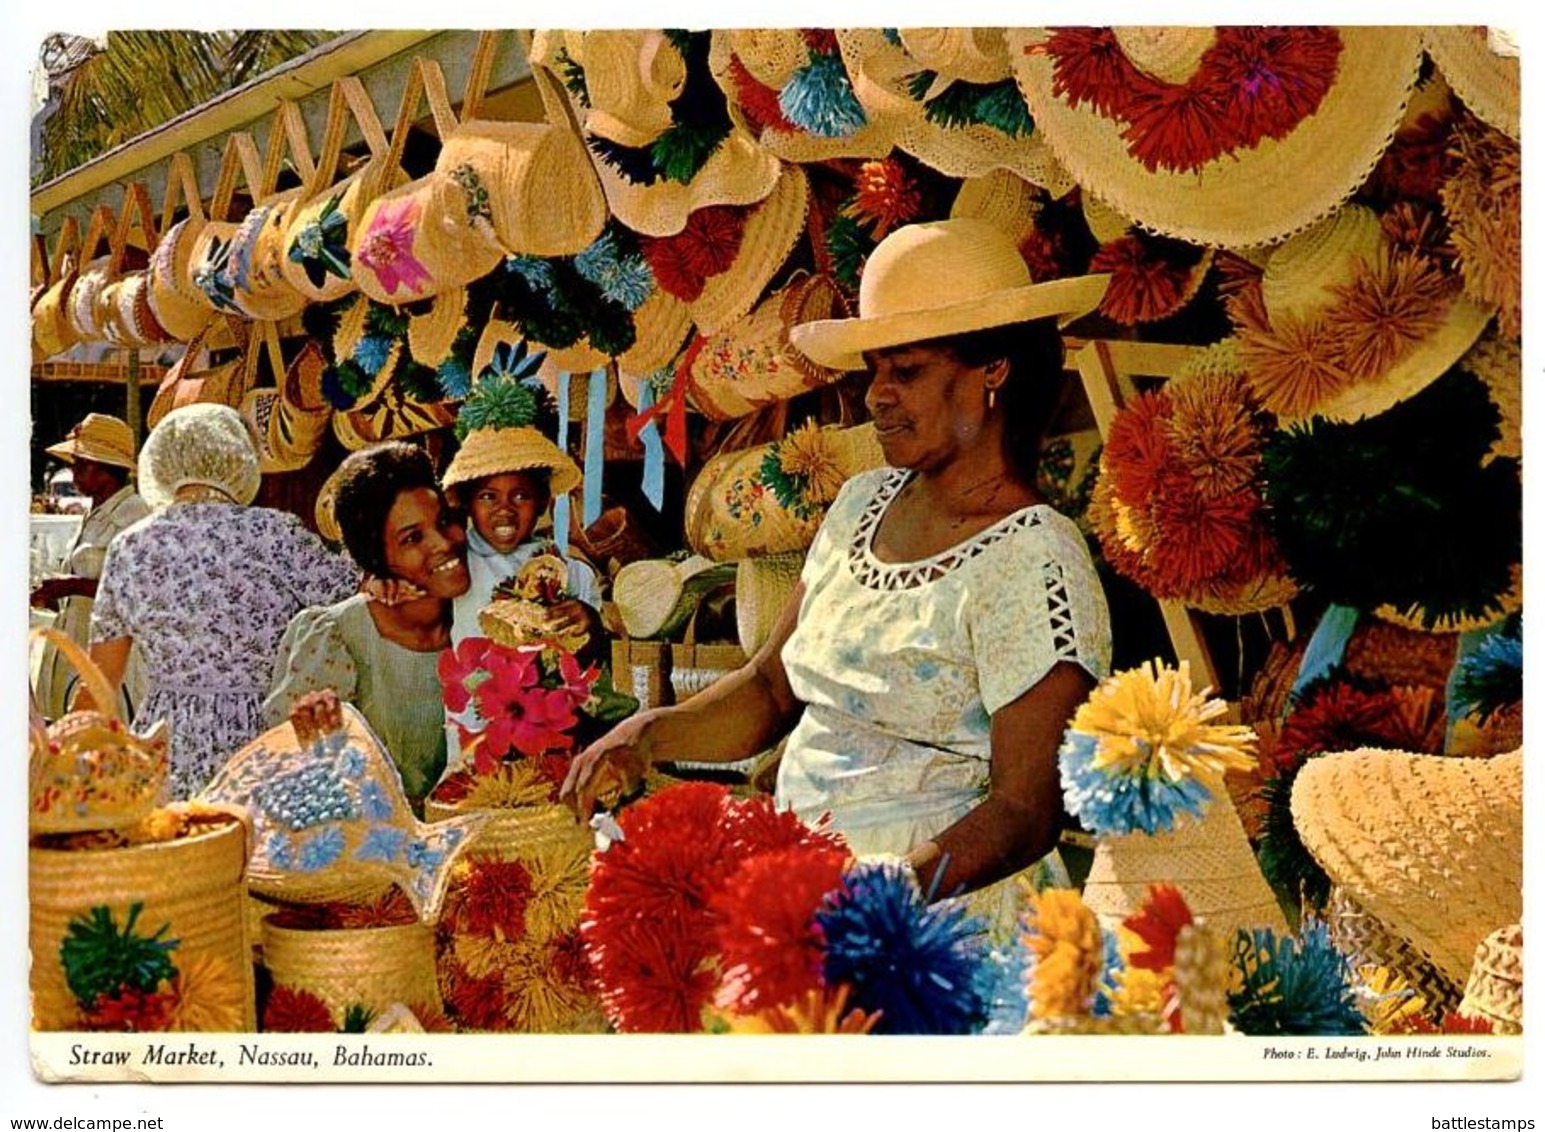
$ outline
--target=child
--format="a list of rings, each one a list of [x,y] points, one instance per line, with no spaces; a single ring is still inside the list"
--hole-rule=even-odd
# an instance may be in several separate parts
[[[579,469],[564,452],[532,426],[478,428],[470,432],[441,480],[449,499],[468,515],[468,563],[472,581],[468,591],[454,602],[452,638],[455,644],[467,637],[483,635],[478,620],[478,613],[492,600],[496,586],[516,576],[524,564],[541,553],[557,553],[548,542],[530,537],[555,495],[572,491],[581,481]],[[593,641],[598,633],[600,595],[595,571],[585,562],[564,555],[567,566],[567,598],[551,607],[550,620],[556,629],[587,630]]]

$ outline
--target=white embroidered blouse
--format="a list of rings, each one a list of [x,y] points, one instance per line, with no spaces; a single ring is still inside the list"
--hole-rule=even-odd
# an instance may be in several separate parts
[[[886,467],[854,477],[841,490],[813,543],[802,574],[805,591],[797,626],[781,653],[792,691],[807,706],[784,750],[777,786],[778,802],[811,821],[826,812],[858,853],[904,853],[959,820],[985,796],[989,780],[991,715],[1036,684],[1061,659],[1079,664],[1098,680],[1108,674],[1111,644],[1107,605],[1083,537],[1073,522],[1045,504],[1023,508],[946,551],[915,563],[889,564],[875,557],[872,541],[885,511],[912,473]]]

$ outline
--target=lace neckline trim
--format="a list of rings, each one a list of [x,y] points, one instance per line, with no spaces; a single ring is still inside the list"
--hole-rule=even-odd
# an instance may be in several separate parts
[[[873,550],[874,535],[890,504],[912,475],[908,469],[891,469],[861,513],[848,548],[849,563],[856,579],[867,588],[893,590],[914,588],[946,576],[982,554],[992,546],[1013,534],[1041,525],[1051,508],[1045,504],[1032,504],[1013,512],[972,536],[927,558],[905,563],[888,563],[878,559]]]

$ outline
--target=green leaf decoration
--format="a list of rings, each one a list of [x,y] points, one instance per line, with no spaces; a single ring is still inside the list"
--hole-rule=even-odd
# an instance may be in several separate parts
[[[782,467],[779,445],[774,444],[765,455],[760,466],[760,472],[763,482],[774,494],[781,506],[801,520],[809,519],[818,512],[806,499],[808,481],[805,476],[787,474]]]
[[[828,225],[826,235],[827,249],[831,259],[833,274],[841,286],[851,293],[857,291],[863,265],[876,246],[876,242],[854,217],[839,213]]]
[[[120,932],[110,908],[104,905],[93,906],[88,915],[72,919],[60,948],[60,959],[65,971],[67,984],[81,1006],[89,1009],[102,995],[114,995],[126,988],[145,993],[153,993],[161,982],[175,979],[177,971],[169,956],[179,945],[180,940],[160,938],[169,930],[170,924],[164,924],[151,937],[136,933],[135,926],[143,907],[142,901],[130,905],[126,922]]]
[[[678,123],[665,130],[648,149],[655,166],[666,179],[685,184],[690,182],[730,133],[728,125],[711,124],[700,126]]]
[[[562,81],[581,107],[590,108],[590,102],[583,68],[572,59],[565,48],[560,48],[556,54],[555,61]]]
[[[340,1032],[345,1033],[366,1033],[376,1014],[363,1004],[356,1003],[349,1006],[346,1010]]]

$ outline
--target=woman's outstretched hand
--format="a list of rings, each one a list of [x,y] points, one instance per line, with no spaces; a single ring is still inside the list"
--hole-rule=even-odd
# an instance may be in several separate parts
[[[574,757],[560,791],[560,800],[570,806],[581,821],[587,821],[596,808],[597,801],[612,800],[630,791],[641,782],[651,763],[645,733],[649,720],[648,715],[635,715],[621,722],[609,733]]]
[[[330,688],[306,693],[296,698],[291,707],[290,720],[298,742],[302,748],[309,747],[320,738],[342,729],[343,725],[342,705],[335,690]]]

